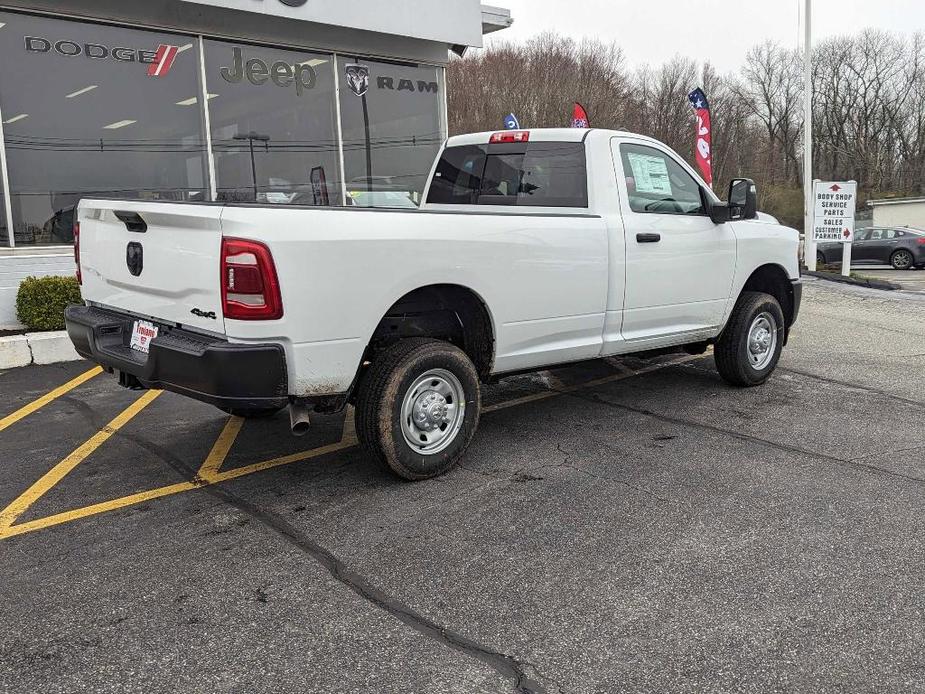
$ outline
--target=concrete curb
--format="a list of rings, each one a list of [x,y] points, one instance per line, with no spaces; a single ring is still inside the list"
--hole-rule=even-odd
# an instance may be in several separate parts
[[[804,270],[803,274],[831,281],[865,287],[889,291],[900,290],[904,288],[902,286],[888,281],[872,278],[861,279],[850,277],[845,277],[839,274],[815,271]]]
[[[21,367],[32,363],[32,354],[28,344],[28,338],[24,335],[16,335],[14,336],[4,337],[0,338],[0,370]]]
[[[66,331],[52,331],[54,332],[31,333],[6,337],[0,337],[0,369],[18,368],[32,364],[50,364],[82,360],[81,356],[75,351]]]

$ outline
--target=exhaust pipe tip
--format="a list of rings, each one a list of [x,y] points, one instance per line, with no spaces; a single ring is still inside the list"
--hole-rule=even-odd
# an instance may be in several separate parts
[[[293,404],[289,407],[291,431],[294,436],[299,437],[305,436],[309,431],[311,426],[310,417],[310,409],[304,406]]]

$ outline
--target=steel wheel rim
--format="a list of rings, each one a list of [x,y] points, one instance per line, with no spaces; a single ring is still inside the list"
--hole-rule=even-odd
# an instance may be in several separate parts
[[[747,347],[749,362],[752,368],[759,371],[767,367],[775,354],[778,338],[775,318],[769,312],[763,312],[754,319],[749,330]]]
[[[894,257],[894,265],[899,269],[906,269],[910,266],[912,261],[912,257],[910,253],[906,251],[898,251]]]
[[[432,369],[418,377],[406,392],[402,402],[401,415],[401,427],[405,441],[415,452],[426,456],[438,454],[452,444],[462,427],[465,415],[465,397],[462,384],[454,374],[444,369]]]

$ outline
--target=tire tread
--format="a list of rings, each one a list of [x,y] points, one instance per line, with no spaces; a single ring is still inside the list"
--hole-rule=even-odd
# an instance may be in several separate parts
[[[377,462],[381,467],[409,480],[425,479],[431,476],[417,473],[400,465],[386,454],[381,443],[387,436],[391,427],[391,415],[384,411],[383,404],[394,372],[403,367],[412,354],[417,361],[434,353],[445,352],[448,348],[466,356],[458,348],[446,342],[431,338],[406,338],[380,353],[373,361],[360,384],[355,410],[355,422],[357,437],[362,446]],[[476,374],[473,366],[472,373]]]
[[[413,351],[430,343],[439,343],[439,341],[427,338],[409,338],[404,339],[382,352],[371,364],[360,385],[355,411],[355,423],[358,440],[368,453],[385,467],[387,462],[381,450],[376,444],[379,438],[379,409],[390,375],[401,362]]]
[[[743,331],[747,330],[753,314],[756,308],[769,300],[776,301],[771,295],[760,292],[747,291],[742,293],[733,310],[732,315],[720,338],[714,346],[714,357],[717,369],[724,380],[733,385],[744,387],[758,385],[766,379],[755,382],[750,376],[746,366],[739,357],[739,337]]]

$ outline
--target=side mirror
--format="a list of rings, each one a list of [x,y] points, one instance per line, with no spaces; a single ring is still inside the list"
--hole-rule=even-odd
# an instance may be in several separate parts
[[[734,179],[730,184],[728,200],[728,204],[730,209],[730,219],[735,220],[740,219],[749,220],[757,218],[757,187],[752,179]]]

